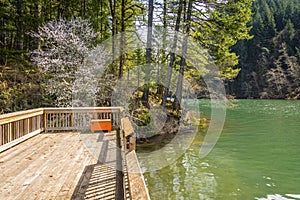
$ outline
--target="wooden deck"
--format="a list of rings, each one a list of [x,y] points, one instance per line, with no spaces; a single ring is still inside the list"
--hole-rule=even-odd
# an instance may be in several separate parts
[[[0,199],[96,199],[115,199],[116,187],[116,170],[115,166],[116,156],[116,131],[108,133],[80,134],[76,132],[58,133],[42,133],[0,154],[0,168],[1,172],[0,177]]]
[[[125,200],[150,199],[148,191],[135,152],[135,134],[128,119],[123,119],[124,109],[120,107],[77,107],[75,108],[40,108],[1,115],[0,116],[0,199],[47,199],[108,199]],[[106,133],[91,133],[92,120],[109,121],[114,131]],[[98,126],[96,130],[104,130]],[[82,131],[81,135],[76,131]]]

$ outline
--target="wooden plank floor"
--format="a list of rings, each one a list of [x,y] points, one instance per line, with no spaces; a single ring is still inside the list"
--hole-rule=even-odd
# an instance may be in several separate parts
[[[115,167],[116,151],[116,136],[115,132],[108,133],[82,134],[73,132],[69,133],[47,133],[40,134],[0,154],[0,199],[91,199],[115,199],[116,171]]]

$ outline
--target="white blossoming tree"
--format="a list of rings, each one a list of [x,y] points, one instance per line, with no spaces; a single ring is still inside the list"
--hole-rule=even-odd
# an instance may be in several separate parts
[[[93,76],[91,66],[87,67],[85,65],[85,60],[90,54],[94,48],[95,42],[97,35],[93,30],[87,20],[78,18],[67,21],[62,19],[49,22],[39,27],[38,32],[31,33],[32,36],[40,41],[41,47],[31,53],[32,61],[39,67],[44,78],[45,87],[48,94],[54,96],[56,106],[72,106],[72,97],[84,94],[95,94],[97,91],[97,87],[87,87],[86,84],[93,84],[97,86],[97,77]],[[102,63],[97,63],[97,68]],[[88,89],[94,91],[87,91]]]

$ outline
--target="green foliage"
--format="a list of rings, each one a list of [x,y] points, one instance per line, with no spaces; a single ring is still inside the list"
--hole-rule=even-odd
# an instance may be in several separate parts
[[[233,69],[229,70],[228,69],[238,64],[238,57],[235,52],[231,51],[231,47],[236,44],[237,41],[244,39],[250,39],[249,31],[251,27],[247,25],[250,20],[252,15],[251,8],[252,0],[241,0],[243,1],[214,2],[214,6],[203,14],[203,10],[195,12],[195,15],[202,16],[199,20],[195,21],[191,24],[197,28],[191,35],[200,42],[203,46],[209,50],[209,52],[213,57],[216,63],[222,71],[222,75],[226,78],[234,78],[237,74],[238,71]]]
[[[39,84],[40,78],[36,75],[35,71],[36,69],[32,66],[25,66],[20,64],[10,67],[4,66],[0,66],[1,71],[0,72],[0,109],[1,107],[0,113],[4,113],[11,112],[19,110],[23,110],[31,108],[39,107],[47,102],[42,98],[43,89]],[[40,101],[36,101],[37,98]]]
[[[288,74],[288,67],[284,67],[283,61],[278,62],[283,56],[282,51],[284,46],[285,52],[284,57],[293,61],[292,63],[299,65],[299,53],[298,49],[300,45],[300,25],[299,21],[300,11],[300,7],[299,0],[287,0],[283,1],[279,0],[258,0],[253,2],[253,7],[252,7],[254,14],[251,23],[252,29],[250,32],[254,37],[252,40],[239,42],[234,49],[240,57],[240,63],[238,66],[241,70],[240,74],[235,82],[231,83],[232,93],[240,98],[249,98],[247,97],[264,98],[289,98],[296,95],[287,95],[290,93],[294,93],[299,90],[290,85],[291,83],[296,81],[295,77],[289,77],[290,81],[282,81],[286,84],[278,93],[278,87],[273,86],[275,82],[282,82],[281,77],[282,74]],[[270,79],[270,74],[273,74],[272,77],[278,80]],[[292,92],[289,88],[294,88]]]

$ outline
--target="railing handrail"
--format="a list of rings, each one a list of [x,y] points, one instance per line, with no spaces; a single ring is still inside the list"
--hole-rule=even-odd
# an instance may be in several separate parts
[[[44,108],[35,108],[37,109],[33,109],[22,111],[21,111],[10,113],[0,115],[0,125],[8,123],[15,121],[17,121],[28,118],[43,114],[44,112]]]
[[[46,112],[44,111],[72,111],[72,110],[76,111],[80,111],[89,112],[96,111],[105,110],[113,112],[122,112],[124,108],[120,107],[46,107],[44,108],[39,108],[22,111],[13,112],[11,113],[1,114],[0,117],[0,125],[28,118],[43,114]]]
[[[123,108],[121,107],[47,107],[43,108],[45,111],[56,110],[66,110],[70,111],[75,110],[73,111],[83,110],[88,111],[103,110],[118,111],[118,112],[123,110]]]
[[[43,107],[41,108],[36,108],[22,111],[18,111],[9,113],[5,113],[0,115],[0,120],[6,118],[21,115],[23,115],[39,111],[50,110],[103,110],[122,111],[123,109],[123,107]]]

